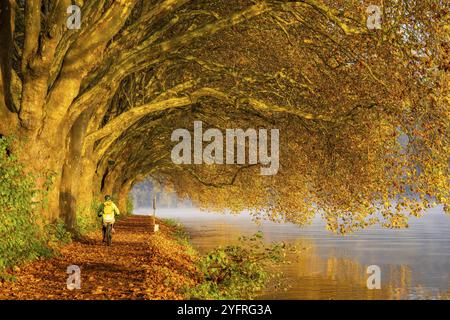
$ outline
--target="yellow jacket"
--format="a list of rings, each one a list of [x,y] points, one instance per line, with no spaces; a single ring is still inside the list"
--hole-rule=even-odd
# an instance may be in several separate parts
[[[120,212],[116,205],[110,200],[108,200],[101,204],[98,211],[98,217],[102,216],[103,220],[103,223],[114,223],[115,221],[115,216],[121,215],[120,214]]]

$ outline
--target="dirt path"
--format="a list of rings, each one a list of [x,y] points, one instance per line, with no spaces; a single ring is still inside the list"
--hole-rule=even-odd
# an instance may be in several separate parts
[[[149,232],[150,228],[150,218],[141,216],[133,216],[116,223],[116,232],[113,237],[113,244],[109,247],[102,243],[100,230],[90,235],[82,242],[74,242],[63,248],[60,257],[44,260],[38,260],[23,266],[14,273],[17,281],[0,283],[0,299],[139,299],[182,298],[178,292],[179,285],[174,286],[172,282],[183,284],[191,283],[194,271],[191,257],[183,253],[183,248],[167,237],[171,230],[162,225],[161,232],[154,234]],[[81,289],[67,290],[67,279],[69,275],[66,272],[68,265],[78,265],[81,270]]]

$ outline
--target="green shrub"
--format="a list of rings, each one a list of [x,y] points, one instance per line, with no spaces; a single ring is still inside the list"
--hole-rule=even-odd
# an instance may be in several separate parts
[[[182,229],[182,226],[177,220],[169,218],[162,218],[161,220],[163,224],[164,224],[169,227],[177,228],[178,229]]]
[[[62,244],[62,245],[70,243],[72,241],[72,237],[71,233],[67,231],[64,221],[60,219],[58,219],[52,223],[45,225],[44,229],[45,231],[47,242],[50,246],[58,246]]]
[[[127,215],[131,215],[133,213],[134,209],[134,205],[133,196],[130,194],[129,193],[127,200],[126,211],[127,209]]]
[[[86,234],[95,230],[100,227],[100,225],[99,218],[97,218],[93,215],[79,214],[76,217],[76,231],[81,235],[86,235]]]
[[[184,288],[185,298],[206,299],[252,299],[270,284],[274,285],[274,289],[284,288],[287,286],[280,280],[283,273],[276,271],[276,267],[285,262],[286,252],[297,252],[297,248],[293,245],[287,246],[283,243],[264,244],[262,232],[259,232],[250,237],[241,237],[238,244],[214,249],[204,256],[198,259],[198,268],[203,277],[202,281],[194,287]],[[164,225],[173,228],[172,235],[184,248],[190,255],[198,257],[198,253],[191,244],[189,236],[180,223],[174,219],[165,218],[160,220]]]
[[[100,228],[101,226],[101,219],[97,217],[96,211],[101,203],[97,200],[93,200],[90,206],[81,206],[77,209],[76,218],[76,229],[77,233],[83,236],[88,233]]]
[[[252,299],[262,290],[268,285],[271,280],[275,280],[282,275],[276,272],[270,272],[278,264],[284,262],[285,252],[285,246],[283,243],[277,244],[265,245],[262,240],[262,233],[259,232],[251,237],[241,237],[239,245],[230,245],[223,248],[221,247],[213,250],[200,260],[199,267],[204,276],[204,280],[198,285],[192,288],[187,289],[186,293],[188,297],[194,297],[200,299]]]
[[[181,223],[174,219],[166,218],[164,218],[160,221],[167,226],[175,229],[172,231],[172,235],[178,243],[184,247],[184,251],[188,254],[192,256],[194,256],[198,254],[197,252],[192,245],[190,241],[190,238],[188,234],[185,230]]]
[[[0,140],[0,271],[18,264],[22,262],[36,258],[40,256],[46,256],[50,255],[52,251],[47,245],[47,241],[45,231],[40,226],[42,222],[38,223],[38,209],[42,206],[42,202],[33,202],[34,198],[40,195],[35,188],[34,177],[30,174],[26,174],[22,165],[16,156],[9,149],[13,141],[13,138],[1,137]]]

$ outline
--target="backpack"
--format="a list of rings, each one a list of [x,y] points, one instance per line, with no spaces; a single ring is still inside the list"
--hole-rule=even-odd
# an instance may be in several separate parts
[[[110,223],[114,223],[115,219],[114,218],[114,206],[112,202],[113,201],[107,201],[104,203],[103,214],[103,221],[106,222]]]

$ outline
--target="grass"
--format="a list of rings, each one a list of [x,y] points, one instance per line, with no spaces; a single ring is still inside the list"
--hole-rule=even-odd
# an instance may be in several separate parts
[[[189,235],[184,228],[182,224],[178,221],[174,219],[166,218],[162,218],[164,219],[160,219],[163,224],[171,228],[172,230],[172,235],[178,243],[184,247],[186,251],[189,255],[194,256],[198,255],[198,253],[196,249],[192,246]]]

